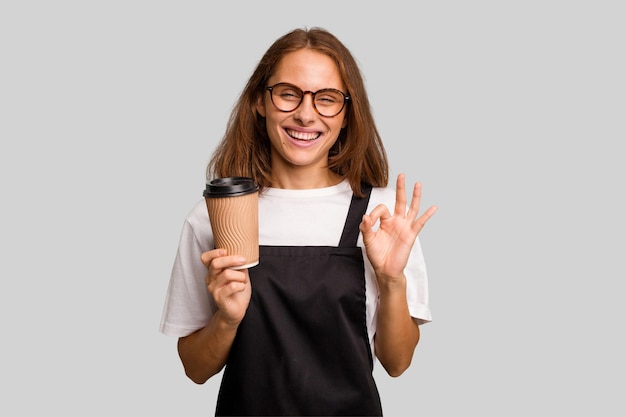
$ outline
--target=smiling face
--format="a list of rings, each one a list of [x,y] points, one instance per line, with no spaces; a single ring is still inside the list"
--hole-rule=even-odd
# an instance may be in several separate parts
[[[300,106],[291,112],[282,112],[273,105],[269,91],[266,91],[258,102],[257,110],[266,120],[266,126],[271,145],[272,167],[272,175],[276,186],[288,188],[318,187],[336,184],[340,179],[328,169],[328,157],[329,151],[337,139],[341,130],[347,123],[345,107],[338,115],[329,118],[319,115],[313,106],[311,94],[305,94]],[[316,91],[327,88],[333,88],[347,93],[336,64],[330,57],[314,50],[302,49],[288,54],[280,60],[273,74],[268,81],[268,86],[280,83],[290,83],[305,91]]]

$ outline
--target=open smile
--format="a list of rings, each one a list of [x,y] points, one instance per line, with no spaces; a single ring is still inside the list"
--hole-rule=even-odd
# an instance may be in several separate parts
[[[291,138],[302,141],[311,141],[317,139],[321,136],[321,132],[305,132],[297,131],[289,129],[286,129],[286,132]]]

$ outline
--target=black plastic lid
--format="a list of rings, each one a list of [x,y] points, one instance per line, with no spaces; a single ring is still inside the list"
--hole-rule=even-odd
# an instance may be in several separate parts
[[[243,177],[227,177],[221,178],[214,179],[206,183],[206,187],[202,195],[207,198],[233,197],[252,193],[258,191],[258,187],[251,178]]]

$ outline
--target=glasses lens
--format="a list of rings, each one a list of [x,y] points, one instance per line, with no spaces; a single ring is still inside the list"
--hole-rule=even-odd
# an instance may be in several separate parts
[[[302,91],[296,87],[286,84],[279,84],[274,86],[271,91],[273,103],[279,110],[287,112],[295,110],[299,105],[302,100]]]
[[[341,91],[334,89],[325,89],[315,92],[313,96],[314,100],[314,106],[320,115],[328,117],[332,117],[340,113],[344,107],[345,97]],[[289,112],[294,110],[299,106],[303,99],[304,92],[296,86],[281,83],[276,85],[271,88],[271,97],[274,104],[280,111]]]
[[[326,116],[334,116],[339,113],[342,109],[344,104],[344,96],[340,91],[332,89],[319,90],[321,91],[316,92],[315,97],[314,103],[316,108],[321,115]]]

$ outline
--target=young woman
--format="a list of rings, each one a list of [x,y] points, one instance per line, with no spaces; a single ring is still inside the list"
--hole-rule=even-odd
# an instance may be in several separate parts
[[[161,332],[178,338],[178,352],[188,377],[200,385],[225,367],[215,415],[382,415],[382,407],[372,372],[377,359],[391,376],[399,376],[409,367],[420,336],[419,325],[430,321],[426,270],[417,234],[437,209],[433,206],[419,216],[421,186],[415,183],[409,204],[403,174],[398,176],[394,190],[388,186],[388,160],[371,112],[360,70],[348,49],[332,34],[320,28],[294,30],[275,41],[262,58],[234,108],[225,133],[208,166],[207,177],[250,176],[259,187],[259,226],[260,264],[246,270],[230,269],[245,262],[239,255],[215,247],[204,200],[199,201],[185,220],[161,321]]]

